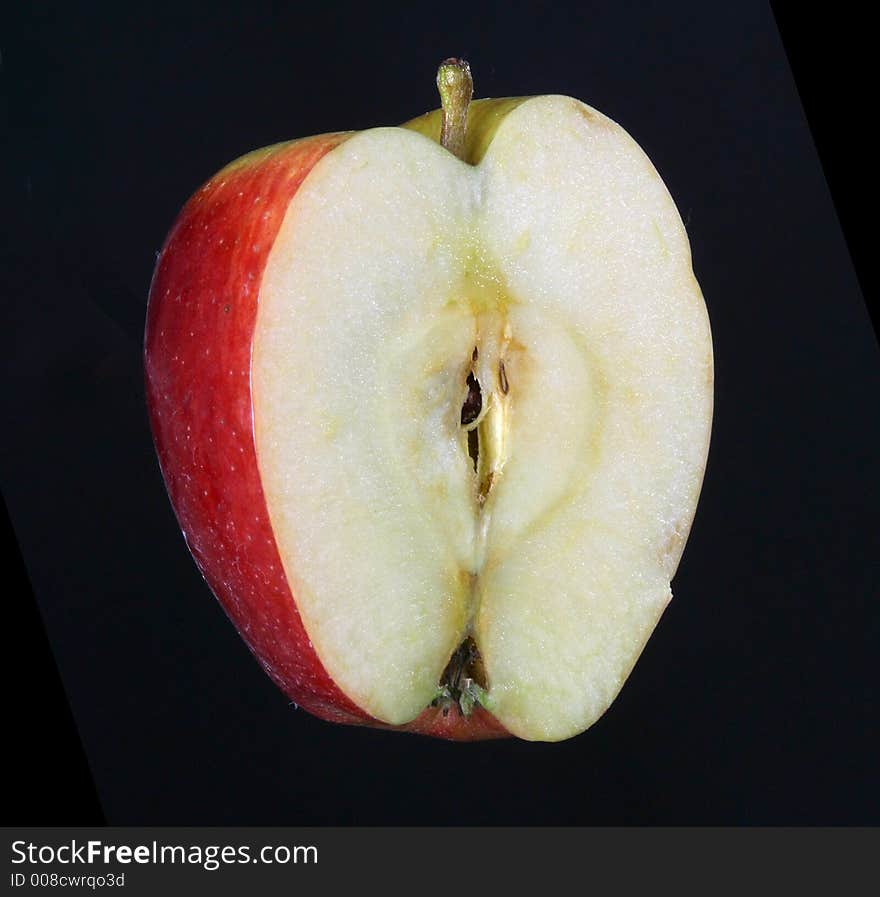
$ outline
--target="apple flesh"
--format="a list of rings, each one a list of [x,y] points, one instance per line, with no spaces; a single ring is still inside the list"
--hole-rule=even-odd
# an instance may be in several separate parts
[[[326,720],[395,727],[460,740],[511,734],[530,740],[561,740],[589,728],[616,697],[665,607],[700,493],[711,429],[713,364],[709,324],[680,217],[658,173],[627,132],[593,109],[569,97],[547,96],[472,103],[462,160],[439,145],[440,113],[431,113],[404,126],[316,137],[256,152],[225,168],[190,200],[167,240],[151,288],[145,348],[149,411],[163,475],[187,542],[204,576],[263,667],[293,701]]]

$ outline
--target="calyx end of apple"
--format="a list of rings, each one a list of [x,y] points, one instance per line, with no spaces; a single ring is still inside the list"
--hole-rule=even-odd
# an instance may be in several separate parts
[[[451,709],[457,704],[463,716],[467,719],[478,705],[490,710],[486,674],[478,648],[472,636],[468,636],[453,654],[441,678],[436,697],[431,703],[432,707],[441,708],[443,715],[447,716]]]

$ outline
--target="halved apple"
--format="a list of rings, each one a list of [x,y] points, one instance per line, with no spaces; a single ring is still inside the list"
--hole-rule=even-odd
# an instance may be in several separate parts
[[[401,727],[458,739],[504,734],[535,740],[565,739],[589,727],[616,697],[667,603],[700,492],[711,428],[713,364],[709,324],[680,217],[658,173],[624,129],[571,97],[543,96],[471,103],[457,156],[440,144],[441,111],[395,127],[313,138],[254,153],[219,173],[185,208],[163,251],[152,286],[146,343],[147,382],[153,429],[169,492],[191,549],[212,588],[265,668],[293,700],[326,719]]]

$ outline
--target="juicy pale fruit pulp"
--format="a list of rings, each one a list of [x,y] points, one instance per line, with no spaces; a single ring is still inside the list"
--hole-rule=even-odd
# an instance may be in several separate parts
[[[569,97],[541,97],[523,101],[505,116],[475,165],[457,159],[427,136],[404,128],[377,128],[354,135],[318,163],[290,203],[263,277],[252,361],[255,438],[266,501],[286,575],[316,653],[338,686],[369,714],[392,725],[411,721],[433,701],[451,655],[470,636],[481,654],[486,690],[481,701],[511,733],[527,739],[559,740],[588,728],[615,698],[671,596],[670,587],[697,504],[707,453],[712,410],[712,349],[706,309],[692,271],[688,241],[674,203],[647,157],[620,126]],[[462,426],[469,374],[480,392],[480,417]]]

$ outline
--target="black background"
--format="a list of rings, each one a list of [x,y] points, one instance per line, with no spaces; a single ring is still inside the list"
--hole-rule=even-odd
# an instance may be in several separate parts
[[[4,131],[3,197],[12,200],[4,219],[2,490],[52,648],[50,654],[26,580],[10,604],[5,645],[23,650],[6,682],[6,736],[17,759],[6,771],[10,823],[303,824],[324,823],[837,824],[878,822],[877,662],[878,347],[770,7],[762,3],[469,3],[321,5],[251,4],[52,5],[5,20],[1,36]],[[182,202],[209,175],[244,151],[289,137],[397,123],[436,105],[432,75],[438,60],[455,53],[471,60],[478,96],[561,93],[580,97],[623,124],[651,156],[683,213],[713,325],[717,384],[713,444],[700,509],[674,588],[675,598],[619,698],[588,733],[556,746],[511,741],[463,745],[329,725],[293,709],[258,668],[198,575],[176,526],[156,464],[144,409],[140,354],[146,295],[156,253]],[[876,168],[864,133],[876,105],[867,90],[864,21],[791,19],[776,8],[852,251],[865,274],[868,233],[858,217]]]

